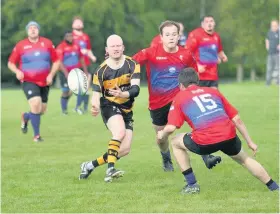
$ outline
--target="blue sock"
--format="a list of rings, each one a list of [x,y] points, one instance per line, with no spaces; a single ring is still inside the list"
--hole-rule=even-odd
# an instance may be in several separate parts
[[[30,113],[30,118],[34,133],[34,136],[40,135],[40,120],[41,114],[38,114]]]
[[[171,158],[170,151],[169,148],[167,152],[161,152],[162,158],[164,162],[171,161]]]
[[[23,114],[23,118],[26,123],[29,121],[30,117],[30,112],[26,112]]]
[[[83,96],[81,95],[77,95],[77,99],[76,108],[77,110],[79,108],[83,100]]]
[[[196,183],[197,182],[194,174],[192,168],[190,168],[186,170],[181,173],[183,174],[188,185],[192,185]]]
[[[84,106],[84,111],[87,111],[88,110],[89,96],[88,94],[87,94],[83,96]]]
[[[67,106],[69,97],[61,97],[61,105],[62,111],[66,111],[67,110]]]
[[[278,190],[279,190],[279,187],[276,182],[274,182],[271,178],[270,180],[266,185],[271,191]]]

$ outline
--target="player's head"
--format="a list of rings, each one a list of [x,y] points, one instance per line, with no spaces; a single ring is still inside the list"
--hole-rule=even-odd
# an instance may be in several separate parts
[[[189,67],[190,68],[186,68],[181,71],[178,76],[178,81],[180,85],[180,89],[183,90],[188,87],[188,86],[193,84],[198,85],[199,81],[199,78],[196,71],[193,68]]]
[[[274,32],[278,31],[279,27],[278,21],[276,20],[272,20],[271,23],[271,30]]]
[[[166,48],[171,49],[176,47],[178,43],[178,41],[180,37],[179,35],[180,27],[178,23],[174,21],[172,21],[166,20],[168,21],[164,21],[160,26],[159,29],[162,41],[163,44]]]
[[[68,44],[72,44],[73,40],[73,36],[71,31],[69,30],[67,31],[66,32],[64,36],[65,43],[66,41]]]
[[[179,27],[180,27],[179,34],[181,37],[184,33],[184,25],[180,22],[178,22]]]
[[[202,28],[208,33],[213,33],[215,28],[215,21],[213,16],[209,15],[206,15],[202,17],[201,24]]]
[[[79,16],[75,16],[73,19],[72,25],[72,29],[75,30],[79,31],[83,31],[84,26],[83,21],[83,19]]]
[[[35,21],[30,21],[26,26],[26,28],[27,34],[30,39],[37,39],[39,36],[40,25]]]
[[[109,58],[111,58],[117,60],[121,58],[123,54],[124,50],[124,48],[123,41],[121,37],[115,34],[113,34],[107,38],[106,45],[107,45],[105,49],[109,56]]]

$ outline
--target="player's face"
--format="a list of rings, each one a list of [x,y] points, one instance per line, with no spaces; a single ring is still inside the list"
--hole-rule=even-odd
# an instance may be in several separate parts
[[[180,37],[178,33],[178,30],[176,26],[172,25],[173,26],[167,26],[162,29],[162,33],[161,38],[164,46],[167,48],[171,49],[176,47],[178,43],[178,41]]]
[[[215,22],[213,18],[211,17],[205,17],[204,22],[203,20],[202,26],[204,29],[206,31],[210,33],[214,31],[215,26]]]
[[[108,54],[110,58],[114,59],[118,59],[122,57],[124,50],[124,46],[122,41],[118,39],[117,39],[113,41],[111,41],[107,44],[106,51]]]
[[[72,43],[73,39],[72,33],[68,33],[65,35],[65,39],[68,43]]]
[[[275,32],[278,31],[278,22],[274,21],[272,21],[271,24],[271,30]]]
[[[28,33],[28,37],[33,38],[31,39],[35,39],[38,38],[39,34],[39,30],[36,26],[32,25],[28,28],[28,32],[26,33]]]

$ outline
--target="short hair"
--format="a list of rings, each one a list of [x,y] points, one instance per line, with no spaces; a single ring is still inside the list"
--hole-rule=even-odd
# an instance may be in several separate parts
[[[198,85],[199,81],[199,78],[197,73],[193,68],[189,67],[190,68],[186,68],[181,71],[178,76],[178,82],[182,84],[185,87],[189,86],[190,84],[194,84]]]
[[[208,14],[209,15],[205,15],[201,17],[201,21],[202,23],[205,19],[206,18],[213,18],[214,20],[214,17],[212,15]]]
[[[162,22],[160,26],[159,27],[160,34],[162,35],[163,31],[163,28],[170,26],[175,26],[177,29],[178,34],[180,30],[180,27],[178,23],[178,22],[173,21],[169,20],[165,20],[167,21]]]
[[[83,18],[80,16],[74,16],[72,22],[74,22],[76,20],[81,20],[83,23]]]

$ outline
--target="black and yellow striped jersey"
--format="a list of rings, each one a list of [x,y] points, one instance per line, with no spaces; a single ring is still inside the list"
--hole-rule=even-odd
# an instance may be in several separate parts
[[[97,69],[94,75],[93,80],[93,91],[100,92],[105,99],[108,103],[108,104],[112,103],[116,105],[126,112],[131,112],[134,101],[134,98],[118,98],[113,96],[109,94],[109,89],[113,89],[117,86],[123,91],[130,89],[131,83],[131,79],[140,79],[140,65],[135,62],[132,58],[124,55],[124,62],[122,66],[118,69],[112,69],[108,64],[108,59],[103,62]]]

